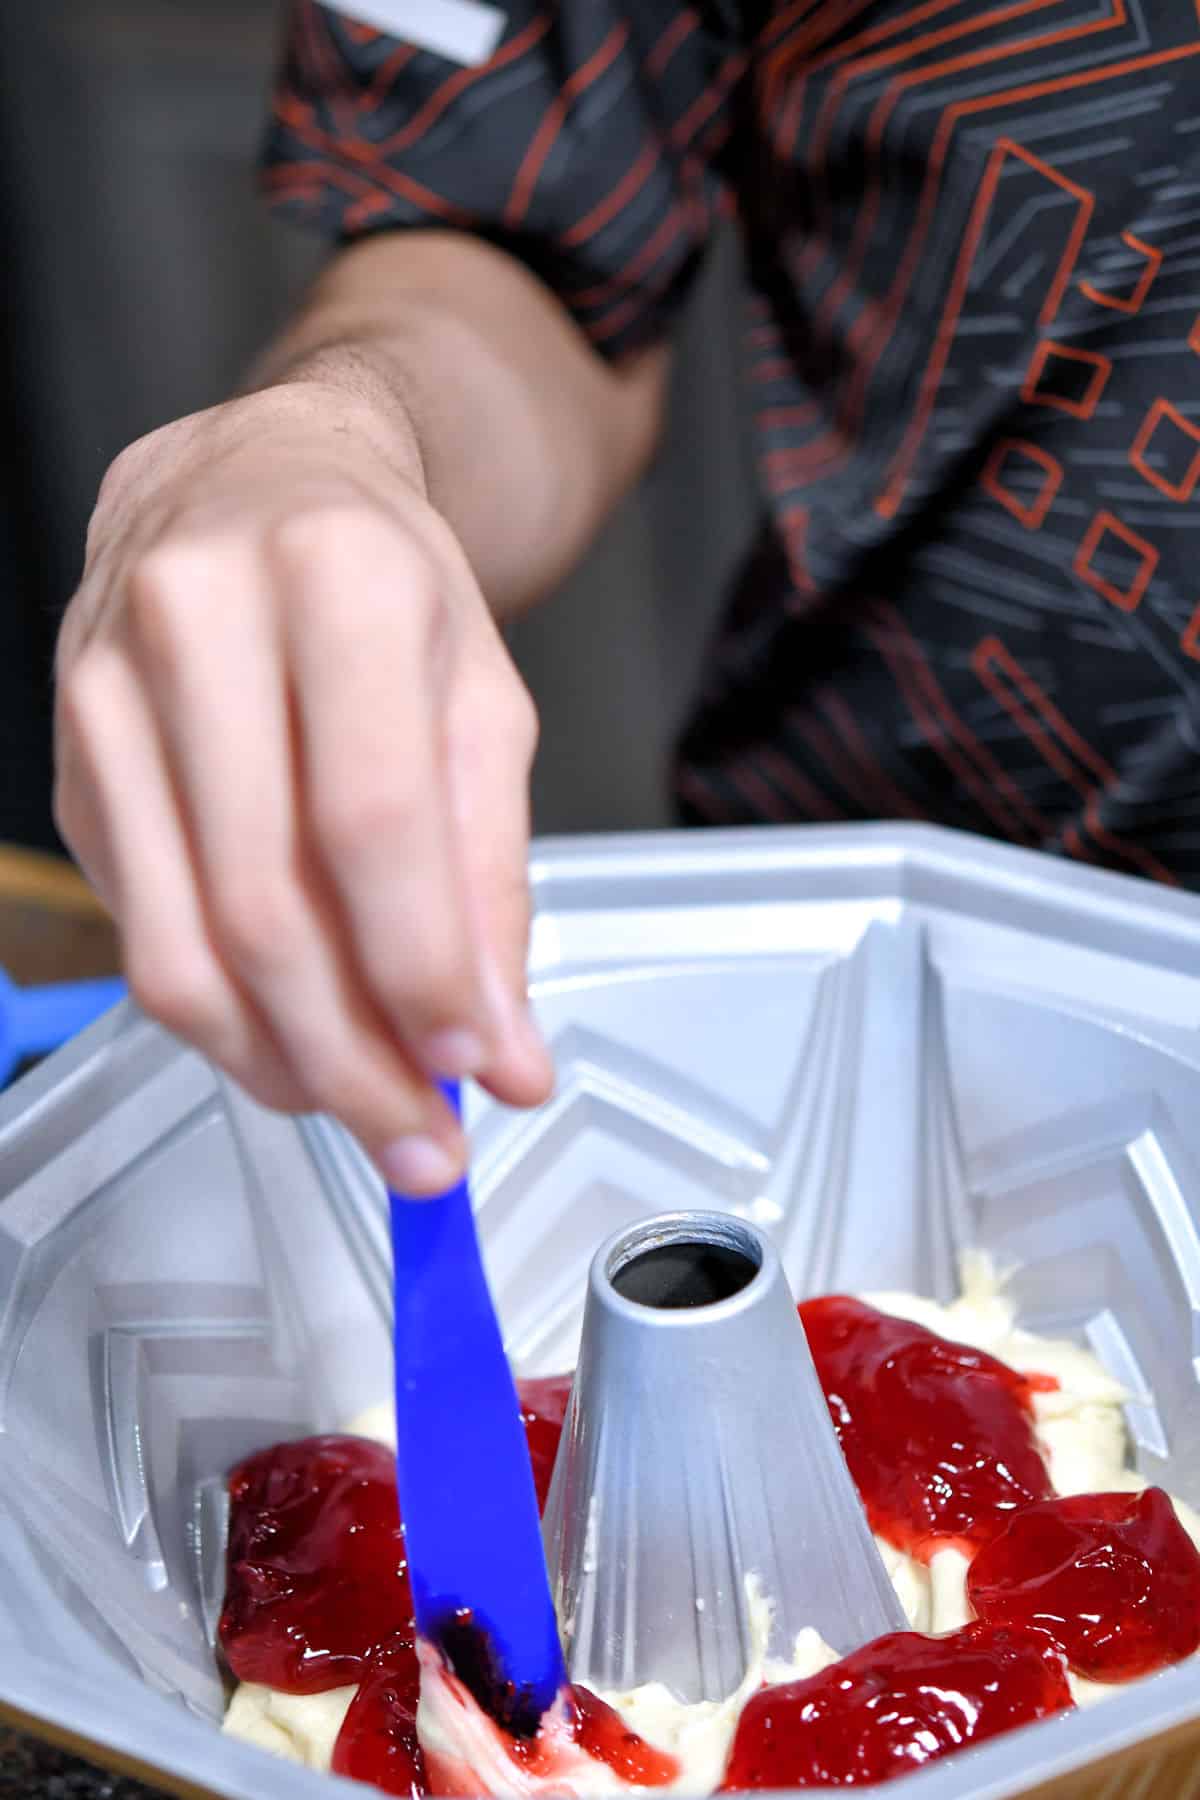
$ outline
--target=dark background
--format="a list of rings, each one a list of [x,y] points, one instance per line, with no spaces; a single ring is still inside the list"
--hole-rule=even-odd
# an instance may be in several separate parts
[[[4,462],[0,471],[0,839],[38,846],[53,842],[48,803],[50,672],[55,621],[76,580],[90,505],[107,462],[126,442],[166,420],[220,399],[295,299],[325,251],[318,242],[270,218],[256,191],[254,165],[282,9],[272,0],[39,0],[0,8],[0,256],[3,271]],[[543,745],[535,780],[535,816],[542,831],[650,825],[665,821],[664,752],[683,708],[720,587],[755,512],[737,398],[735,252],[723,244],[686,323],[670,440],[660,464],[559,599],[513,629],[512,644],[543,711]]]

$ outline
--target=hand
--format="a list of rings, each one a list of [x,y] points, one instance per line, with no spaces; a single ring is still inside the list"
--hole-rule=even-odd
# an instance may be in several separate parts
[[[462,1134],[429,1078],[472,1075],[507,1104],[537,1104],[551,1087],[550,1063],[526,1009],[528,774],[536,739],[536,715],[455,537],[427,501],[416,446],[371,406],[318,384],[296,384],[237,400],[154,433],[122,454],[105,479],[89,534],[85,575],[65,619],[58,654],[56,813],[63,835],[120,926],[130,989],[145,1011],[200,1048],[268,1107],[331,1112],[357,1136],[394,1186],[412,1194],[440,1191],[461,1172]]]

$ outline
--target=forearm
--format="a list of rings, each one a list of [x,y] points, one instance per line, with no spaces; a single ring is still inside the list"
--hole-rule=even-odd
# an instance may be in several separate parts
[[[538,599],[568,572],[616,502],[639,475],[654,447],[662,411],[667,352],[651,349],[615,368],[602,361],[552,294],[514,260],[484,243],[454,233],[415,232],[376,238],[341,253],[317,285],[300,316],[253,372],[256,388],[307,382],[333,386],[371,405],[395,440],[400,458],[419,468],[429,499],[456,532],[493,610],[501,618]]]

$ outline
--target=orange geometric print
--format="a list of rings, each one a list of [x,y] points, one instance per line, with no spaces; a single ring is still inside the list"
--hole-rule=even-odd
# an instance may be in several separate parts
[[[1152,878],[1178,885],[1171,871],[1142,846],[1125,841],[1101,824],[1097,807],[1105,789],[1117,784],[1117,772],[1081,735],[1000,639],[991,635],[978,643],[970,659],[977,677],[1016,722],[1043,758],[1085,801],[1084,823],[1096,845]]]
[[[1112,371],[1111,359],[1101,353],[1073,348],[1046,338],[1037,346],[1020,392],[1022,400],[1029,404],[1039,404],[1054,407],[1081,419],[1089,419],[1093,414]],[[1093,372],[1079,396],[1054,391],[1053,387],[1043,387],[1038,384],[1055,362],[1087,365]]]
[[[1073,569],[1080,579],[1122,611],[1131,612],[1136,610],[1152,577],[1159,559],[1159,551],[1109,512],[1102,509],[1095,515],[1073,559]],[[1123,590],[1110,582],[1091,567],[1091,559],[1107,534],[1114,536],[1136,553],[1139,561],[1129,585]]]
[[[675,793],[696,823],[916,815],[1168,879],[1167,867],[1200,889],[1200,586],[1195,579],[1200,457],[1194,165],[1200,0],[1175,8],[1149,0],[610,0],[505,0],[505,34],[487,68],[467,70],[388,36],[368,38],[316,0],[286,0],[292,17],[267,177],[282,203],[335,238],[414,226],[463,226],[526,263],[615,370],[670,334],[722,218],[738,217],[750,309],[746,365],[762,529],[707,658],[700,698],[679,746]]]
[[[1129,453],[1130,461],[1144,479],[1170,499],[1179,502],[1189,501],[1200,475],[1200,448],[1195,450],[1183,475],[1177,483],[1172,483],[1146,461],[1145,454],[1160,424],[1165,420],[1194,444],[1200,446],[1200,427],[1188,420],[1165,397],[1158,397],[1150,408]]]
[[[1121,236],[1127,246],[1143,254],[1146,259],[1146,266],[1131,292],[1126,297],[1104,292],[1091,283],[1080,282],[1080,292],[1098,304],[1132,316],[1139,311],[1152,285],[1162,262],[1162,252],[1145,243],[1128,231],[1122,231]]]
[[[981,486],[1027,529],[1037,529],[1043,522],[1063,479],[1063,467],[1055,457],[1034,443],[1024,440],[1009,438],[1000,441],[995,447],[981,476]],[[1042,471],[1044,479],[1039,489],[1030,502],[1003,485],[1001,472],[1006,462],[1022,459],[1032,463]]]
[[[1200,605],[1198,605],[1180,638],[1181,646],[1186,654],[1196,660],[1200,661]]]

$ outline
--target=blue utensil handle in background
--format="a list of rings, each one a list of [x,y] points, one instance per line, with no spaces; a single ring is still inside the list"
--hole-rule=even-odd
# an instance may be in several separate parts
[[[398,1484],[416,1618],[421,1635],[441,1647],[457,1673],[488,1712],[520,1735],[530,1735],[567,1679],[542,1546],[539,1512],[518,1399],[480,1257],[467,1181],[444,1196],[423,1202],[390,1195],[395,1297],[394,1329]],[[442,1084],[449,1100],[460,1111],[456,1087]]]
[[[101,978],[21,988],[0,968],[0,1086],[4,1085],[25,1058],[48,1054],[64,1044],[125,997],[126,984],[118,978]]]
[[[118,977],[52,984],[28,988],[14,987],[10,1001],[13,1011],[12,1040],[22,1056],[49,1053],[64,1044],[125,997],[125,984]]]

